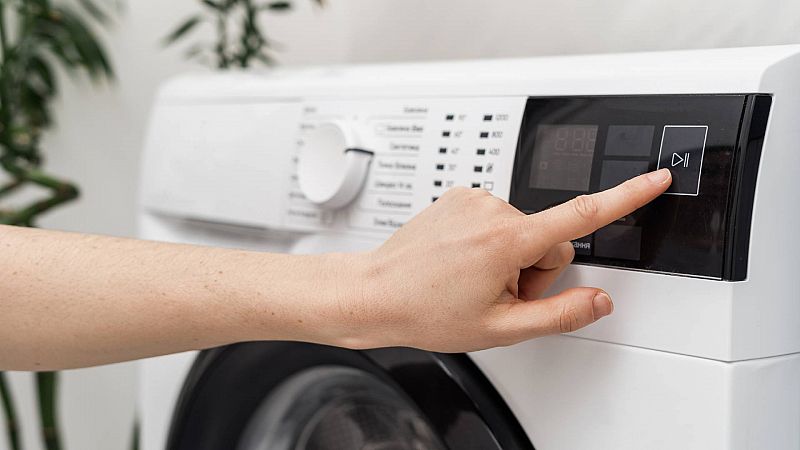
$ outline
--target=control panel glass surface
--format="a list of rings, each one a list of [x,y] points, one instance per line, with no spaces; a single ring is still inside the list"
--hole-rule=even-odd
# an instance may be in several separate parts
[[[643,173],[665,167],[672,171],[673,183],[665,194],[647,206],[590,235],[573,242],[578,263],[592,264],[730,280],[744,279],[755,180],[771,97],[763,95],[664,95],[660,96],[530,98],[527,103],[519,138],[510,198],[512,203],[526,213],[534,213],[569,200],[579,195],[605,190]]]

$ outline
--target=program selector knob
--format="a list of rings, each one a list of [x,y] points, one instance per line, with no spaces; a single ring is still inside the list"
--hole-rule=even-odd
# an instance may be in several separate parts
[[[362,188],[368,174],[369,167],[374,153],[360,146],[355,131],[345,124],[340,122],[321,123],[307,136],[298,156],[298,180],[300,189],[308,200],[324,209],[336,209],[344,207],[354,200]]]

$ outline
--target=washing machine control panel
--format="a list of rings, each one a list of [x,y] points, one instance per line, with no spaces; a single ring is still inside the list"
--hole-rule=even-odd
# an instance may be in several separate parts
[[[580,195],[605,190],[637,175],[661,168],[669,168],[674,179],[667,193],[641,209],[590,235],[573,242],[576,262],[736,281],[746,276],[750,226],[756,178],[771,99],[765,95],[662,95],[656,96],[532,98],[528,100],[520,137],[510,197],[511,203],[527,213],[534,213]]]
[[[508,200],[520,126],[527,98],[521,97],[498,98],[417,99],[334,101],[315,101],[304,104],[290,178],[286,207],[287,226],[304,228],[342,228],[355,231],[386,234],[394,231],[452,187],[463,186],[485,189]],[[369,168],[363,173],[344,174],[346,164],[342,162],[328,163],[329,173],[319,169],[312,177],[305,168],[310,157],[318,152],[320,132],[330,134],[331,124],[336,124],[343,136],[350,136],[335,151],[344,158],[350,152],[369,159]],[[309,197],[306,186],[314,182],[313,177],[320,177],[320,183],[335,184],[350,176],[345,182],[360,188],[348,201],[329,207]]]
[[[632,214],[573,243],[579,263],[735,281],[746,278],[750,227],[756,178],[771,100],[770,95],[745,95],[690,95],[559,97],[524,97],[308,101],[303,107],[289,183],[285,214],[288,227],[304,229],[333,229],[386,234],[393,232],[450,188],[460,186],[485,189],[527,213],[534,213],[582,195],[608,189],[640,174],[660,168],[670,168],[674,180],[666,194]]]

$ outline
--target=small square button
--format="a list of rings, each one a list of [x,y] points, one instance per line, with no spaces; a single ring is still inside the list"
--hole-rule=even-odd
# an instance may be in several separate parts
[[[637,261],[641,259],[642,227],[611,224],[595,232],[594,255],[599,257]]]
[[[664,129],[659,157],[658,168],[669,168],[672,174],[673,180],[671,186],[665,193],[669,194],[695,196],[699,194],[700,180],[708,128],[708,126],[672,125],[666,125]]]
[[[605,190],[618,185],[625,181],[647,172],[650,163],[646,161],[607,160],[602,163],[602,168],[600,184],[600,190]]]
[[[608,130],[605,147],[605,155],[610,156],[637,157],[647,157],[651,156],[655,131],[655,126],[651,125],[611,125]]]

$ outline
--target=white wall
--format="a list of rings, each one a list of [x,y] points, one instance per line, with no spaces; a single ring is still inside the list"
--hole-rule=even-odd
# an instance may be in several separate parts
[[[605,0],[552,0],[329,0],[325,10],[312,9],[308,0],[297,0],[298,12],[268,20],[267,27],[286,48],[279,58],[286,64],[308,64],[448,58],[467,58],[754,45],[800,42],[800,3],[777,0]],[[182,18],[197,8],[195,0],[128,0],[124,11],[106,37],[119,75],[116,85],[95,90],[83,82],[67,83],[58,107],[58,127],[46,141],[49,169],[78,181],[84,191],[80,201],[49,215],[41,224],[53,228],[127,236],[135,235],[135,208],[138,159],[150,103],[157,85],[168,76],[187,70],[196,70],[198,66],[182,61],[179,49],[161,50],[158,41]],[[126,449],[135,395],[135,374],[131,363],[65,373],[61,408],[69,450]],[[14,374],[14,388],[24,413],[25,438],[28,449],[39,449],[30,375]],[[0,432],[0,450],[7,448]]]

